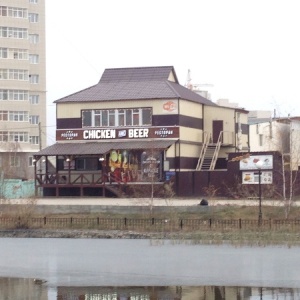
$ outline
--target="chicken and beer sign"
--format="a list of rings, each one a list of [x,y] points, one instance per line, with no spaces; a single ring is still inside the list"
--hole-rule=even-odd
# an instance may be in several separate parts
[[[242,183],[245,184],[259,184],[259,171],[257,165],[258,162],[261,162],[261,169],[260,167],[261,173],[261,184],[272,184],[273,180],[273,175],[272,171],[273,167],[273,156],[271,155],[256,155],[247,157],[241,159],[239,163],[240,169],[241,170],[246,170],[242,172]]]
[[[66,130],[56,130],[56,140],[101,140],[124,139],[133,139],[156,138],[179,138],[179,128],[176,126],[170,126],[168,127],[157,127],[129,128],[115,129],[117,128],[94,129],[90,129]]]

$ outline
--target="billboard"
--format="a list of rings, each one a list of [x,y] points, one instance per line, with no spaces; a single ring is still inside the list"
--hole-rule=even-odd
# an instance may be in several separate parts
[[[259,184],[259,171],[251,171],[247,172],[242,172],[242,183],[245,184]],[[272,171],[261,171],[261,184],[272,184],[273,182],[273,175]]]
[[[258,161],[261,161],[263,163],[261,169],[264,170],[269,169],[273,169],[273,156],[271,155],[251,155],[250,157],[240,160],[240,170],[256,170],[258,169],[256,165]]]

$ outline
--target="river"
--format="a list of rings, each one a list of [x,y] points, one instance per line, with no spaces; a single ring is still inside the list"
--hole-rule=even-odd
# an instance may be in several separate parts
[[[273,288],[277,289],[282,288],[296,290],[300,287],[300,272],[299,247],[276,246],[260,247],[249,246],[237,247],[229,245],[203,245],[165,240],[97,239],[52,239],[0,238],[0,277],[7,278],[13,278],[20,283],[19,278],[32,282],[35,277],[46,281],[40,285],[47,290],[47,300],[58,299],[50,295],[63,288],[81,289],[85,287],[96,287],[100,288],[115,287],[209,287],[213,286],[228,287]]]

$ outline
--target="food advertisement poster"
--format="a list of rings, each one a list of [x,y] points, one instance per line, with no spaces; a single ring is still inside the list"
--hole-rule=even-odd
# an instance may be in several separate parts
[[[242,175],[242,183],[245,184],[259,184],[259,172],[257,171],[253,172],[249,171],[251,172],[243,172]],[[273,178],[272,171],[262,171],[261,174],[261,184],[272,184],[273,180]]]
[[[257,164],[258,160],[262,162],[261,170],[267,169],[273,169],[273,156],[271,155],[254,155],[247,158],[240,160],[240,170],[256,170],[258,169],[256,164]]]

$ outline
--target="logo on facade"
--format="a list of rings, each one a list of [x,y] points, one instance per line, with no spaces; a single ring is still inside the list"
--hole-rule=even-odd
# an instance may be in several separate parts
[[[172,101],[169,101],[163,104],[163,109],[169,112],[171,112],[177,110],[177,108],[176,103]]]
[[[118,136],[119,138],[126,137],[127,133],[127,131],[125,130],[121,130],[118,132]]]
[[[71,140],[78,137],[78,133],[70,130],[68,131],[67,131],[63,133],[61,133],[61,137],[68,140]]]
[[[172,129],[164,128],[162,128],[154,131],[154,135],[159,137],[162,138],[168,137],[172,135],[174,134],[172,133],[174,133]]]

